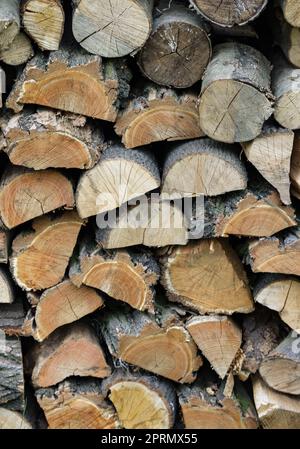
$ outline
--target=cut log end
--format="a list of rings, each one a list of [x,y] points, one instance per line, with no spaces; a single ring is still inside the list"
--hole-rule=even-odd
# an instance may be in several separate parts
[[[5,408],[0,407],[0,429],[3,430],[17,430],[32,429],[32,425],[19,413]]]
[[[20,32],[14,39],[10,46],[6,49],[0,51],[0,60],[4,62],[5,64],[13,66],[17,66],[25,63],[34,55],[34,51],[30,40],[24,33]]]

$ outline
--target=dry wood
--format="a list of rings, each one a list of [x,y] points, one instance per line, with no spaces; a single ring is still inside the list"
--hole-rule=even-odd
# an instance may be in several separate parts
[[[7,228],[11,229],[34,218],[63,207],[71,209],[74,205],[74,197],[72,184],[66,176],[55,170],[45,170],[38,172],[19,167],[9,166],[3,174],[1,179],[0,190],[0,215],[2,221]]]
[[[46,216],[38,219],[33,222],[31,232],[24,232],[18,235],[13,242],[10,263],[12,273],[18,285],[25,290],[42,290],[53,286],[59,283],[63,278],[70,258],[73,252],[77,239],[79,233],[83,223],[75,212],[66,212],[56,217]]]
[[[210,40],[207,27],[203,20],[179,2],[172,1],[170,6],[160,3],[156,10],[160,12],[155,18],[151,35],[139,54],[138,61],[139,66],[144,75],[154,82],[161,85],[178,88],[185,88],[190,87],[201,79],[212,53]]]
[[[31,327],[27,321],[22,298],[17,297],[15,301],[11,304],[0,304],[0,332],[2,337],[2,332],[9,336],[30,336]],[[30,326],[27,329],[27,323]]]
[[[269,353],[267,357],[263,359],[259,369],[260,374],[263,379],[271,388],[283,393],[294,395],[300,395],[300,335],[293,331],[274,349]]]
[[[72,28],[74,37],[84,49],[93,54],[97,54],[109,58],[120,57],[134,52],[144,45],[151,31],[152,25],[152,16],[153,0],[122,0],[122,2],[115,0],[103,0],[99,1],[91,0],[73,0],[74,11]]]
[[[71,376],[104,378],[111,374],[111,368],[107,363],[98,338],[92,328],[86,324],[82,323],[74,323],[58,329],[42,343],[32,349],[31,358],[33,362],[32,381],[34,386],[43,388],[55,385],[58,383]]]
[[[193,197],[202,195],[211,196],[219,195],[228,192],[247,188],[247,172],[242,162],[240,161],[237,148],[232,148],[228,145],[216,142],[210,139],[200,139],[174,146],[168,153],[164,164],[162,182],[162,197],[173,198]]]
[[[10,116],[2,122],[1,128],[6,140],[6,146],[4,150],[7,154],[14,165],[20,165],[37,170],[52,168],[69,168],[88,169],[93,167],[98,161],[102,151],[105,147],[103,134],[100,126],[96,126],[88,121],[85,117],[71,114],[51,111],[52,110],[41,109],[34,113],[31,109],[16,115]]]
[[[258,427],[257,419],[255,409],[247,393],[241,384],[236,383],[234,391],[229,395],[225,395],[225,382],[221,383],[208,374],[205,378],[198,380],[192,387],[184,386],[179,387],[178,392],[180,405],[183,416],[184,424],[186,429],[253,429]]]
[[[266,429],[299,429],[300,425],[300,398],[294,397],[280,393],[268,387],[260,377],[256,377],[253,382],[254,400],[261,425]]]
[[[92,169],[82,174],[77,187],[76,196],[76,203],[78,212],[81,217],[85,218],[113,210],[125,203],[133,199],[141,196],[150,191],[157,189],[160,185],[160,175],[158,165],[153,155],[146,151],[142,150],[126,150],[121,144],[115,144],[105,149],[98,164]]]
[[[267,0],[228,0],[225,2],[221,2],[218,0],[190,0],[191,5],[208,20],[221,26],[227,27],[231,27],[235,25],[244,25],[257,18],[267,5]]]
[[[186,325],[187,329],[190,333],[202,353],[210,363],[212,367],[218,374],[221,379],[224,379],[236,357],[242,342],[242,334],[241,330],[235,322],[230,318],[222,316],[197,316],[188,321]]]
[[[21,413],[13,411],[10,410],[2,407],[0,407],[0,429],[2,430],[6,429],[7,430],[32,429],[32,425],[23,417]]]
[[[109,398],[116,410],[122,427],[126,429],[169,429],[173,427],[175,419],[176,405],[176,396],[172,385],[163,379],[139,373],[131,373],[127,370],[118,369],[111,376],[102,382],[102,390],[106,397],[109,393]]]
[[[7,49],[12,43],[14,39],[20,30],[20,0],[1,0],[0,21],[0,50]]]
[[[153,310],[154,287],[158,280],[159,276],[159,267],[153,256],[149,252],[131,251],[127,250],[113,251],[108,252],[98,247],[93,243],[86,241],[81,241],[78,260],[73,260],[69,273],[71,281],[79,288],[82,284],[101,290],[113,298],[127,303],[132,307],[139,310]]]
[[[8,263],[8,258],[10,246],[11,237],[9,232],[7,230],[3,229],[0,228],[0,263]]]
[[[226,43],[215,46],[212,59],[204,74],[199,107],[200,121],[200,126],[204,133],[216,140],[229,143],[249,141],[258,136],[261,132],[264,123],[271,115],[273,111],[271,101],[272,97],[270,87],[271,81],[270,77],[271,71],[271,65],[262,53],[247,45],[236,43]]]
[[[172,301],[179,302],[202,313],[217,313],[230,315],[236,312],[241,313],[250,313],[253,309],[253,303],[246,274],[238,257],[227,241],[216,240],[203,240],[191,242],[186,247],[175,247],[165,250],[161,257],[162,271],[162,282],[166,290],[168,298]]]
[[[280,4],[284,15],[287,22],[291,24],[292,26],[296,27],[300,27],[300,6],[297,1],[293,0],[279,0],[279,4]]]
[[[202,359],[197,354],[197,348],[190,336],[176,316],[173,319],[173,313],[163,312],[168,316],[158,324],[153,317],[141,312],[136,311],[130,312],[117,310],[108,312],[102,316],[99,322],[105,340],[111,354],[116,358],[154,373],[171,380],[181,383],[192,383],[195,379],[196,373],[202,364]]]
[[[0,266],[0,304],[10,304],[14,302],[14,286],[10,277],[6,269]]]
[[[50,429],[114,429],[120,427],[115,411],[111,404],[106,400],[101,392],[101,382],[97,380],[83,379],[78,380],[73,378],[51,388],[36,390],[36,395],[38,402],[45,414]]]
[[[16,112],[20,112],[26,104],[35,104],[62,110],[95,118],[114,122],[117,116],[120,98],[128,96],[129,88],[127,83],[130,78],[130,74],[123,61],[103,63],[99,56],[90,55],[80,48],[70,47],[64,47],[57,51],[47,54],[38,54],[28,63],[16,82],[7,100],[6,106]]]
[[[22,5],[22,16],[24,29],[42,50],[58,50],[63,33],[65,16],[61,0],[26,0]]]
[[[249,244],[249,255],[251,267],[253,272],[276,273],[298,275],[300,275],[300,231],[298,227],[290,231],[284,231],[283,234],[277,237],[264,238],[257,240],[255,240]]]
[[[118,117],[115,128],[117,134],[122,136],[122,141],[126,148],[134,148],[149,144],[153,142],[191,139],[203,136],[203,133],[200,128],[197,107],[197,96],[192,92],[179,93],[171,89],[163,88],[150,84],[142,85],[142,90],[137,89],[132,96]]]
[[[286,21],[282,12],[278,7],[274,11],[274,17],[270,17],[272,26],[272,30],[275,41],[280,47],[283,52],[290,63],[297,67],[300,67],[300,58],[299,54],[300,38],[300,32],[299,28],[292,26]]]
[[[300,291],[300,283],[298,279],[299,278],[282,275],[270,275],[266,274],[261,277],[257,283],[254,290],[254,297],[255,301],[279,313],[279,315],[283,322],[287,324],[292,329],[296,331],[300,329],[300,305],[299,301]]]
[[[291,158],[293,150],[294,134],[291,130],[284,129],[277,127],[270,127],[266,126],[263,130],[262,134],[252,141],[243,144],[243,149],[247,158],[256,168],[260,173],[271,185],[277,189],[284,204],[290,204],[291,200],[290,195],[290,180]]]
[[[13,66],[17,66],[25,63],[34,55],[34,51],[30,40],[24,32],[19,32],[16,36],[13,41],[7,49],[0,50],[0,60],[9,65]]]

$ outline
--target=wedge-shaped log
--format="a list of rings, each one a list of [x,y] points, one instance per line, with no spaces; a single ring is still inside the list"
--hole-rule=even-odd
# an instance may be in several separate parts
[[[190,242],[186,247],[175,247],[161,251],[162,283],[166,290],[168,298],[172,301],[178,302],[201,313],[217,313],[230,315],[236,312],[241,313],[250,313],[253,309],[253,302],[246,275],[241,262],[229,243],[224,240],[205,240]]]
[[[17,115],[9,116],[9,118],[3,122],[1,127],[6,140],[6,146],[4,150],[7,154],[14,165],[19,165],[38,170],[50,168],[66,168],[89,169],[93,167],[99,159],[101,153],[104,148],[104,137],[100,126],[92,125],[85,117],[43,109],[38,110],[36,113],[29,109]]]
[[[233,42],[218,45],[214,48],[213,57],[204,74],[199,106],[200,126],[204,133],[216,140],[229,143],[250,141],[261,133],[264,122],[271,116],[273,111],[271,102],[272,98],[270,84],[271,65],[262,53],[249,46]]]
[[[78,216],[75,212],[66,212],[61,215],[53,218],[50,216],[42,217],[34,221],[32,225],[33,230],[30,232],[24,232],[18,235],[13,242],[10,263],[12,273],[18,285],[25,290],[42,290],[53,286],[59,283],[63,278],[71,256],[75,247],[78,235],[83,224],[82,220]]]
[[[132,199],[137,198],[150,191],[157,189],[160,185],[160,175],[158,165],[153,155],[146,151],[142,150],[126,151],[124,147],[120,144],[116,144],[111,146],[104,151],[98,164],[92,169],[82,174],[77,187],[76,196],[76,203],[79,215],[84,218],[103,213],[113,210]]]
[[[72,378],[61,383],[56,386],[45,389],[37,389],[36,394],[38,402],[44,412],[50,429],[115,429],[120,427],[117,416],[113,407],[104,397],[101,391],[101,381],[89,379],[80,379]]]

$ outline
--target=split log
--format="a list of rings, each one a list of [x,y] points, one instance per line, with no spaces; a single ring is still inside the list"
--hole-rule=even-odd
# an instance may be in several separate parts
[[[178,144],[172,149],[168,153],[164,164],[162,182],[162,198],[166,197],[171,199],[204,195],[209,196],[213,196],[236,190],[244,190],[247,186],[247,174],[246,169],[240,160],[237,149],[228,145],[216,142],[210,139],[200,139],[195,141]]]
[[[300,329],[300,305],[299,301],[300,293],[300,282],[298,278],[281,275],[270,275],[266,274],[257,283],[254,290],[254,297],[255,301],[279,313],[279,315],[283,322],[287,324],[292,329],[296,331]]]
[[[85,218],[113,210],[125,203],[146,193],[156,189],[160,186],[160,175],[158,165],[153,155],[146,151],[141,150],[127,151],[121,144],[115,144],[104,150],[99,163],[92,169],[82,174],[77,187],[76,196],[76,203],[78,212],[81,217]]]
[[[159,3],[159,14],[155,17],[151,34],[141,51],[138,58],[138,63],[140,68],[144,75],[154,82],[161,85],[177,88],[189,88],[201,79],[211,57],[212,49],[207,26],[202,19],[184,6],[179,3],[171,2],[170,7],[164,8]]]
[[[291,162],[291,166],[290,175],[292,186],[292,194],[297,197],[299,197],[300,193],[300,134],[299,132],[295,132],[294,137],[294,144]]]
[[[200,379],[192,387],[184,386],[180,386],[178,390],[179,400],[180,405],[183,416],[184,424],[186,429],[253,429],[258,427],[257,419],[255,409],[245,389],[237,382],[234,390],[229,396],[225,396],[225,382],[220,383],[218,380],[210,379],[211,376],[205,376],[205,380]]]
[[[231,27],[235,25],[244,25],[257,18],[267,5],[267,0],[245,0],[239,1],[233,0],[229,0],[224,3],[217,0],[190,0],[191,5],[208,20],[218,25],[226,27]]]
[[[262,238],[258,240],[255,240],[249,244],[249,252],[250,264],[253,272],[276,273],[296,275],[300,275],[300,230],[298,227],[290,231],[284,231],[282,235],[278,237]]]
[[[73,0],[74,11],[73,12],[73,23],[72,27],[74,36],[81,46],[90,53],[99,55],[109,58],[121,57],[134,52],[144,45],[151,31],[152,25],[152,16],[153,0],[123,0],[120,2],[117,0],[102,0],[99,2],[92,0]]]
[[[32,377],[33,386],[44,388],[55,385],[67,378],[72,376],[104,378],[110,375],[111,369],[106,360],[98,338],[95,333],[87,324],[81,323],[74,323],[58,329],[48,338],[38,346],[33,348],[30,357],[33,362]]]
[[[272,72],[272,84],[273,90],[276,100],[274,112],[274,116],[277,122],[282,126],[289,129],[300,129],[300,84],[299,80],[300,76],[300,69],[296,68],[287,62],[285,58],[280,54],[276,54],[274,57],[274,68]]]
[[[123,61],[115,63],[109,62],[103,62],[99,56],[90,55],[83,50],[70,47],[46,54],[38,54],[28,63],[15,84],[6,102],[6,106],[15,112],[20,112],[26,104],[34,104],[62,110],[95,118],[115,122],[121,98],[128,96],[129,90],[128,82],[131,76]]]
[[[158,281],[159,275],[159,268],[157,263],[153,256],[148,252],[142,252],[121,250],[108,252],[98,247],[93,243],[82,241],[80,247],[78,260],[73,260],[71,264],[69,275],[71,280],[75,286],[79,287],[83,284],[101,290],[113,298],[127,303],[132,307],[139,310],[153,310],[154,287]]]
[[[284,16],[287,22],[291,24],[292,26],[296,27],[300,27],[300,8],[298,2],[294,0],[279,0]]]
[[[2,430],[6,429],[7,430],[32,429],[32,425],[19,413],[14,411],[9,410],[5,408],[0,407],[0,429]]]
[[[281,203],[278,193],[267,184],[257,181],[253,188],[220,196],[205,199],[205,214],[204,223],[205,229],[204,233],[205,237],[227,237],[231,235],[255,237],[268,237],[273,235],[284,229],[297,225],[294,209]],[[195,218],[194,227],[197,222],[196,210],[194,213]]]
[[[55,387],[44,389],[37,389],[36,394],[38,402],[45,414],[50,429],[115,429],[120,427],[114,408],[106,401],[101,392],[101,382],[97,380],[84,379],[78,380],[73,378],[62,383]]]
[[[0,23],[0,50],[7,49],[12,43],[14,39],[20,31],[20,0],[1,0]]]
[[[96,240],[104,249],[116,249],[140,245],[151,247],[162,247],[170,245],[186,245],[188,241],[188,225],[187,220],[180,207],[167,201],[156,201],[152,200],[142,205],[134,206],[128,211],[125,211],[118,216],[116,222],[112,226],[108,226],[104,229],[98,228],[96,232]],[[142,214],[142,219],[139,215]]]
[[[7,264],[8,262],[9,251],[10,249],[11,238],[10,234],[7,230],[3,229],[0,228],[0,263]]]
[[[171,380],[181,383],[192,383],[195,379],[196,373],[202,364],[202,359],[197,354],[197,348],[192,339],[179,320],[170,318],[158,324],[153,317],[141,312],[135,311],[130,313],[116,310],[104,314],[99,321],[99,324],[110,353],[116,358]]]
[[[0,60],[9,65],[13,66],[17,66],[25,63],[34,55],[34,51],[30,40],[25,33],[21,32],[16,35],[13,41],[7,49],[0,50]]]
[[[26,0],[22,5],[22,16],[24,29],[27,33],[37,44],[42,50],[58,50],[63,35],[65,16],[63,7],[60,0]]]
[[[166,290],[169,300],[180,303],[201,313],[210,313],[231,315],[236,312],[241,313],[250,313],[253,309],[253,303],[246,275],[241,262],[229,243],[224,240],[201,240],[192,242],[184,247],[176,247],[161,251],[162,279],[161,281]]]
[[[273,111],[271,102],[272,98],[270,86],[271,82],[271,65],[264,55],[250,46],[232,42],[218,45],[214,49],[212,60],[209,64],[204,75],[203,80],[199,107],[200,121],[200,126],[204,133],[216,140],[229,143],[250,141],[261,133],[264,122],[272,115]]]
[[[102,383],[102,390],[105,396],[108,396],[116,410],[122,427],[126,429],[169,429],[173,427],[175,419],[176,405],[176,396],[172,385],[165,380],[152,376],[127,371],[119,369],[114,372],[111,377],[105,379]]]
[[[264,383],[260,377],[255,378],[253,383],[254,399],[260,422],[263,428],[268,429],[299,429],[300,425],[300,398],[294,397],[280,393],[270,388]]]
[[[14,302],[14,286],[12,281],[6,269],[5,269],[0,266],[0,304],[10,304]]]
[[[186,327],[189,332],[202,353],[222,380],[225,378],[233,363],[240,349],[242,341],[242,334],[241,330],[234,321],[230,318],[222,316],[197,316],[187,322]]]
[[[291,200],[290,195],[290,179],[291,159],[293,150],[294,134],[291,130],[279,128],[280,127],[269,127],[265,126],[263,130],[262,134],[254,140],[243,144],[243,149],[247,158],[267,181],[279,192],[281,199],[284,204],[290,204]]]
[[[290,63],[297,67],[300,67],[300,58],[299,54],[300,38],[300,32],[299,28],[292,26],[286,21],[282,12],[279,8],[275,8],[274,12],[273,17],[271,15],[272,30],[275,41],[280,47],[283,52]]]
[[[20,165],[37,170],[52,168],[67,168],[90,169],[96,164],[105,146],[104,141],[104,137],[100,126],[94,126],[84,117],[66,113],[55,112],[50,110],[42,109],[35,113],[31,110],[27,110],[17,115],[10,116],[7,120],[3,121],[1,126],[6,142],[5,151],[14,165]]]
[[[262,362],[259,369],[259,373],[263,379],[271,388],[283,393],[294,395],[300,395],[300,335],[293,331],[276,348],[272,350]]]
[[[178,93],[171,89],[161,88],[148,84],[142,86],[142,91],[137,91],[133,93],[132,98],[126,105],[118,117],[115,128],[117,134],[122,136],[122,141],[126,148],[134,148],[149,144],[153,142],[182,140],[191,139],[203,136],[203,133],[199,125],[199,118],[197,108],[197,96],[192,92]]]
[[[18,338],[6,336],[1,332],[0,349],[0,407],[8,408],[12,410],[23,411],[25,406],[24,399],[24,382],[23,365],[21,343]]]
[[[69,179],[59,172],[54,170],[45,170],[37,172],[20,167],[9,166],[2,176],[0,187],[0,212],[1,220],[7,228],[11,229],[34,218],[63,207],[72,209],[74,205],[74,196],[72,184]]]
[[[48,216],[42,217],[34,221],[32,225],[33,230],[30,232],[24,232],[18,235],[13,242],[10,263],[12,273],[18,285],[26,291],[34,290],[42,290],[53,286],[62,281],[77,240],[78,235],[83,224],[75,212],[66,212],[60,216],[54,217]]]
[[[103,307],[104,302],[101,296],[93,289],[83,286],[79,288],[75,287],[68,279],[61,283],[43,292],[39,299],[38,303],[35,309],[33,329],[33,337],[38,341],[43,341],[58,328],[78,320],[87,315]]]

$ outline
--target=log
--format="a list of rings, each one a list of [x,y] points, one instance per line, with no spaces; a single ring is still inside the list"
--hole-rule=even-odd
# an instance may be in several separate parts
[[[254,429],[258,427],[257,419],[255,409],[246,391],[240,384],[236,383],[235,388],[233,393],[227,396],[225,394],[225,383],[211,378],[213,376],[209,375],[203,379],[199,379],[196,383],[191,386],[180,386],[178,389],[179,402],[183,417],[185,429]]]
[[[34,112],[30,109],[16,115],[9,116],[7,120],[3,120],[1,128],[6,140],[6,146],[4,150],[10,159],[11,163],[15,165],[19,165],[38,170],[50,168],[65,168],[90,169],[96,164],[100,157],[101,153],[105,146],[103,133],[100,126],[96,126],[89,122],[85,117],[43,109]]]
[[[300,339],[300,335],[293,331],[274,349],[269,353],[267,357],[263,359],[259,369],[259,372],[263,380],[273,389],[280,392],[292,395],[300,395],[300,352],[299,348]]]
[[[35,388],[40,387],[44,388],[55,385],[67,378],[73,376],[103,378],[109,376],[111,372],[111,367],[107,364],[104,353],[97,336],[90,326],[84,323],[73,323],[58,329],[39,345],[33,348],[30,355],[33,362],[32,377],[32,382]]]
[[[120,427],[116,414],[112,405],[106,400],[101,392],[101,381],[90,379],[81,379],[71,378],[54,387],[45,389],[38,389],[35,393],[39,404],[45,414],[50,429],[115,429]]]
[[[10,249],[11,237],[10,232],[5,229],[1,229],[0,227],[0,263],[7,264],[8,262],[9,251]]]
[[[295,27],[300,27],[300,11],[299,4],[293,0],[279,0],[279,5],[280,3],[285,18],[288,23]]]
[[[300,69],[296,68],[286,61],[282,54],[274,54],[274,68],[272,72],[272,88],[276,99],[274,111],[274,116],[277,122],[283,127],[294,130],[300,128],[300,85],[298,80],[300,75]]]
[[[299,68],[300,66],[300,60],[299,53],[298,49],[300,45],[300,32],[299,28],[292,26],[286,21],[282,12],[279,8],[274,8],[274,17],[271,17],[272,22],[272,30],[275,42],[277,43],[286,57],[290,63]]]
[[[102,382],[102,390],[113,404],[115,408],[122,427],[126,429],[170,429],[174,426],[176,407],[176,396],[172,384],[162,379],[156,377],[138,373],[132,373],[127,370],[122,369],[118,369],[111,376]]]
[[[122,141],[126,148],[135,148],[155,142],[184,140],[189,139],[193,139],[204,135],[199,125],[199,120],[197,108],[197,96],[192,92],[184,91],[183,93],[166,88],[155,86],[151,84],[142,85],[142,90],[137,90],[133,92],[131,98],[119,115],[115,126],[115,130],[118,135],[122,136]]]
[[[82,174],[79,181],[76,192],[76,204],[79,215],[84,218],[114,210],[130,200],[140,197],[146,193],[156,189],[160,186],[160,175],[158,165],[153,155],[146,151],[141,150],[127,151],[119,144],[115,144],[103,151],[100,161],[94,168]]]
[[[199,107],[200,121],[200,126],[204,133],[216,140],[229,143],[250,141],[260,134],[264,123],[273,114],[271,88],[271,65],[262,53],[247,45],[232,42],[218,45],[214,49],[212,59],[207,68],[203,78]]]
[[[253,309],[253,303],[246,275],[242,265],[237,255],[231,247],[229,243],[224,240],[210,240],[191,241],[186,247],[178,247],[162,250],[160,260],[162,268],[162,276],[161,280],[170,301],[178,302],[189,308],[205,314],[209,313],[230,315],[234,313],[250,313]]]
[[[32,291],[41,290],[52,287],[62,281],[71,256],[75,247],[78,235],[83,224],[75,212],[66,212],[56,217],[46,216],[33,221],[31,232],[24,232],[18,235],[13,242],[12,247],[12,254],[10,258],[10,266],[16,283],[22,288],[27,291]]]
[[[186,245],[188,241],[187,220],[180,207],[169,202],[151,199],[151,202],[141,205],[133,206],[129,211],[125,211],[119,214],[116,222],[109,226],[97,229],[96,234],[96,241],[105,249],[117,249],[139,245],[151,247],[162,247],[170,245]],[[140,213],[144,214],[142,220],[140,218]]]
[[[247,172],[242,162],[241,162],[236,148],[232,148],[228,145],[216,142],[210,139],[201,139],[175,145],[167,154],[164,164],[162,180],[162,198],[166,197],[172,199],[205,195],[210,196],[220,195],[227,192],[238,190],[244,190],[247,186]]]
[[[249,257],[251,268],[254,273],[276,273],[296,275],[300,275],[300,268],[299,264],[300,260],[300,233],[298,227],[290,231],[284,231],[283,234],[277,237],[263,238],[254,241],[249,244]]]
[[[26,314],[24,308],[23,299],[18,296],[13,303],[7,304],[0,304],[0,337],[2,337],[4,331],[6,335],[15,337],[26,336],[30,336],[30,332],[26,333],[27,329],[26,327],[27,323],[26,318]]]
[[[0,50],[0,60],[6,64],[13,66],[18,66],[25,63],[34,55],[34,51],[30,40],[24,32],[19,32],[11,43],[8,48]]]
[[[33,329],[33,337],[40,342],[44,340],[58,328],[78,320],[85,316],[90,314],[104,306],[104,302],[100,294],[90,288],[83,286],[79,288],[75,287],[70,280],[66,279],[61,283],[51,288],[44,291],[41,295],[35,309]]]
[[[10,276],[5,268],[0,267],[0,304],[10,304],[14,302],[14,285],[12,281]]]
[[[20,30],[20,10],[19,12],[20,4],[20,0],[1,0],[0,25],[0,50],[7,49],[9,47]]]
[[[238,325],[230,318],[223,316],[197,316],[191,319],[187,322],[186,327],[205,358],[208,360],[212,367],[217,373],[221,379],[225,378],[239,352],[242,341],[242,332]]]
[[[21,167],[9,166],[3,174],[0,183],[0,216],[2,221],[7,228],[11,229],[34,218],[63,207],[72,209],[74,205],[74,197],[72,184],[66,176],[55,170],[45,170],[37,172],[27,169]]]
[[[254,140],[250,142],[243,143],[243,149],[247,158],[267,181],[279,192],[281,199],[284,204],[290,204],[291,200],[290,195],[290,179],[291,159],[293,151],[294,133],[290,130],[272,126],[266,126],[263,130],[262,134]]]
[[[129,95],[129,81],[131,76],[123,61],[103,63],[100,57],[87,54],[84,50],[72,47],[65,47],[48,55],[39,53],[28,63],[16,82],[5,105],[16,113],[21,111],[25,104],[35,104],[113,122],[116,120],[120,99]]]
[[[210,60],[212,51],[208,28],[202,19],[179,2],[172,2],[169,7],[164,8],[159,5],[159,12],[154,19],[151,35],[140,52],[138,58],[138,64],[143,74],[155,83],[165,86],[177,88],[186,88],[190,87],[200,80]]]
[[[22,19],[24,28],[27,34],[34,40],[41,50],[58,50],[63,35],[65,16],[61,0],[26,0],[22,5]]]
[[[266,307],[279,313],[280,319],[292,329],[296,331],[300,329],[300,305],[298,300],[300,293],[300,283],[299,278],[282,275],[276,275],[266,274],[261,277],[255,286],[254,293],[254,298],[256,302]]]
[[[110,311],[101,316],[99,324],[110,353],[116,358],[161,376],[179,383],[192,383],[196,377],[196,373],[202,364],[202,359],[197,354],[197,348],[192,339],[179,320],[173,319],[168,316],[169,320],[165,320],[159,325],[153,317],[138,311],[129,312],[116,310]]]
[[[207,20],[224,27],[231,27],[235,25],[244,25],[258,17],[267,5],[267,0],[245,0],[239,1],[233,0],[229,0],[224,3],[217,0],[190,0],[191,5]]]
[[[264,429],[299,429],[300,425],[300,398],[294,397],[280,393],[268,387],[266,383],[264,383],[260,377],[256,377],[253,382],[254,399],[260,423]]]
[[[93,243],[86,241],[82,241],[80,245],[78,259],[72,261],[69,273],[70,279],[76,287],[81,287],[83,284],[100,290],[117,300],[125,302],[135,309],[142,310],[153,310],[154,287],[158,281],[159,275],[159,268],[157,263],[153,256],[147,251],[143,252],[135,250],[105,251],[98,247]]]
[[[300,193],[300,136],[299,132],[295,132],[294,135],[294,145],[292,154],[291,163],[290,175],[292,186],[292,194],[297,197],[299,197]]]
[[[97,54],[109,58],[114,58],[124,56],[134,52],[144,45],[151,31],[152,25],[152,16],[153,0],[123,0],[120,2],[117,0],[103,0],[99,1],[81,0],[73,0],[73,17],[72,28],[74,37],[84,49],[93,54]]]
[[[21,343],[18,338],[6,336],[1,333],[0,362],[0,407],[3,407],[18,411],[23,411],[25,406],[24,399],[24,380],[23,367]]]
[[[18,430],[31,429],[33,428],[31,424],[19,413],[15,411],[12,411],[2,407],[0,407],[0,429],[3,430]]]

